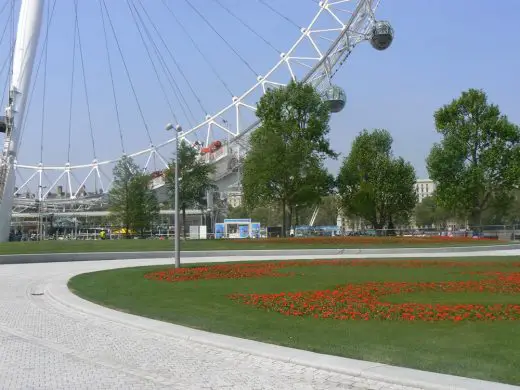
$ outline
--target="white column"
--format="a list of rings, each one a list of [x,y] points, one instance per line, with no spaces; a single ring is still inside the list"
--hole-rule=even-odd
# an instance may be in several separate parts
[[[13,56],[13,70],[9,105],[6,110],[6,117],[13,119],[10,134],[6,133],[2,157],[1,178],[3,185],[2,197],[0,205],[0,242],[8,241],[12,213],[15,179],[14,162],[16,161],[21,130],[23,125],[27,100],[41,27],[44,0],[22,0],[19,17],[16,41]]]

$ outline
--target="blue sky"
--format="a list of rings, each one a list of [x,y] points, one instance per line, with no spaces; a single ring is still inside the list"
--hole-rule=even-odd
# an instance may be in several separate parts
[[[412,162],[420,178],[426,176],[425,159],[432,145],[438,138],[434,130],[433,112],[469,88],[482,88],[512,121],[520,124],[520,114],[518,102],[520,58],[517,23],[520,16],[520,2],[513,0],[488,1],[480,0],[382,0],[377,17],[391,21],[395,31],[395,41],[388,51],[376,52],[367,42],[357,47],[334,81],[346,90],[348,102],[346,108],[332,118],[330,138],[334,149],[344,155],[348,153],[353,138],[364,128],[387,128],[393,136],[395,153]],[[73,0],[57,0],[56,11],[50,30],[43,142],[45,163],[63,165],[67,155],[73,32]],[[114,112],[98,0],[79,0],[79,19],[97,158],[101,160],[119,157],[121,149]],[[147,124],[155,144],[169,137],[163,130],[164,124],[174,120],[160,89],[124,0],[106,0]],[[147,9],[207,111],[214,112],[230,102],[230,97],[159,0],[148,0]],[[183,0],[167,0],[206,56],[235,94],[239,94],[254,83],[255,76]],[[277,53],[248,31],[211,0],[192,0],[192,4],[206,17],[258,73],[263,73],[279,59]],[[299,35],[298,29],[274,14],[256,0],[220,0],[281,51],[286,50]],[[147,147],[149,142],[115,44],[110,42],[119,107],[127,152],[132,152]],[[73,103],[71,163],[90,163],[93,157],[82,82],[80,63],[76,61],[76,74]],[[39,163],[43,97],[43,78],[41,69],[29,112],[19,161],[28,164]],[[317,7],[312,0],[264,0],[300,25],[307,25]],[[180,74],[174,73],[197,119],[203,118],[203,114]],[[170,94],[176,115],[186,128],[188,121]],[[336,172],[342,158],[328,164]],[[5,59],[7,45],[0,46]],[[0,17],[5,24],[7,13]]]

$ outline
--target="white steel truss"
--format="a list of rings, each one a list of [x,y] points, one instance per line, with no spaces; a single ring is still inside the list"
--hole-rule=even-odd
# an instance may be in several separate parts
[[[227,137],[219,155],[206,156],[208,163],[214,163],[220,160],[235,158],[240,164],[242,154],[247,150],[247,134],[260,125],[255,115],[256,103],[267,90],[286,85],[291,80],[311,83],[319,89],[328,87],[332,78],[358,44],[371,38],[373,27],[376,21],[375,14],[379,1],[375,0],[323,0],[316,4],[316,13],[307,28],[301,28],[301,35],[286,53],[282,53],[277,63],[264,75],[258,75],[252,87],[245,91],[242,95],[233,97],[229,105],[211,115],[207,115],[201,123],[180,133],[179,138],[189,141],[194,135],[204,131],[206,145],[216,139]],[[87,199],[101,198],[109,190],[111,183],[111,169],[121,156],[116,156],[112,159],[76,165],[66,162],[61,166],[30,165],[15,161],[14,167],[19,185],[14,189],[14,198],[17,203],[28,193],[30,188],[39,188],[34,199],[48,203],[58,203],[63,199],[80,204]],[[132,157],[144,157],[146,161],[144,168],[149,170],[151,162],[158,160],[161,166],[167,167],[168,163],[162,151],[175,143],[175,137],[157,145],[153,145],[128,155]],[[96,181],[96,188],[87,193],[84,186],[90,180]],[[60,198],[55,197],[58,187],[60,187]],[[221,172],[217,180],[225,176],[226,172]],[[65,182],[65,188],[58,184]],[[216,137],[216,133],[223,136]]]

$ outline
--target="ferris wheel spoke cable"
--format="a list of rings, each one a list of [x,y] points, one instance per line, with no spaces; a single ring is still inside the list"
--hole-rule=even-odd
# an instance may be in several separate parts
[[[148,21],[152,26],[156,33],[159,37],[162,43],[173,62],[187,84],[191,92],[194,96],[204,114],[207,115],[208,113],[203,104],[201,99],[195,91],[192,85],[186,76],[184,72],[166,42],[156,25],[151,18],[145,7],[144,7],[140,1],[138,1]],[[149,37],[151,36],[148,29],[147,30],[146,25],[140,16],[139,11],[138,14],[145,29],[148,33]],[[156,47],[157,53],[161,54],[157,49],[156,45],[153,45]],[[153,38],[149,38],[150,39],[153,43]]]
[[[125,70],[126,75],[129,81],[133,96],[136,102],[141,119],[145,128],[148,139],[150,144],[154,144],[153,143],[149,127],[145,119],[141,105],[140,105],[138,97],[124,56],[113,24],[112,19],[108,10],[105,0],[101,0],[113,35]]]
[[[262,0],[257,0],[258,2],[262,4],[269,9],[274,13],[294,26],[299,30],[301,30],[301,26],[300,26],[290,18],[283,14],[268,3],[266,1]]]
[[[11,16],[9,13],[8,19],[4,26],[4,28],[2,32],[2,34],[0,38],[0,44],[2,43],[6,35],[7,29],[10,25],[9,23],[11,20]],[[1,11],[0,14],[1,16]]]
[[[328,3],[328,7],[329,9],[333,9],[337,11],[345,12],[349,14],[352,14],[352,11],[339,8],[338,8],[336,3]],[[320,0],[309,0],[312,2],[321,7]],[[324,7],[322,7],[322,8],[326,8]]]
[[[8,70],[6,73],[5,81],[1,99],[0,102],[0,107],[4,107],[4,101],[7,95],[7,90],[9,86],[10,79],[9,74],[10,76],[10,70],[11,64],[8,62],[11,60],[11,56],[7,55],[5,58],[3,63],[0,69],[0,74],[3,74],[5,70],[7,65],[9,64]],[[7,30],[11,17],[10,13],[7,21],[5,24],[4,29],[0,38],[0,44],[2,43],[6,35]],[[12,53],[13,49],[12,42],[9,42],[10,50],[9,48],[9,53]]]
[[[228,47],[244,64],[256,77],[260,74],[253,69],[253,68],[245,58],[223,37],[209,21],[189,0],[184,0],[186,4],[188,4],[190,8],[194,10],[205,23],[215,32]]]
[[[220,75],[212,64],[204,54],[198,45],[179,18],[178,19],[176,15],[171,8],[166,2],[165,0],[161,0],[163,4],[174,19],[177,25],[179,25],[189,39],[191,43],[195,48],[209,67],[213,73],[224,87],[229,94],[233,97],[234,95],[230,88],[224,80]],[[144,7],[141,3],[141,7],[145,8]]]
[[[188,122],[189,126],[193,125],[192,119],[196,121],[190,106],[187,102],[185,97],[173,74],[167,65],[164,59],[158,50],[153,39],[150,38],[152,43],[152,46],[157,57],[162,70],[165,75],[170,88],[174,95],[187,122]],[[149,37],[149,34],[146,35]]]
[[[101,1],[98,1],[100,8],[101,18],[106,51],[107,55],[107,59],[112,91],[112,95],[114,104],[114,107],[119,134],[121,149],[123,155],[125,154],[125,150],[124,141],[123,131],[120,118],[119,109],[113,74],[112,62],[109,48],[108,39],[108,34],[107,34],[105,17]]]
[[[34,96],[34,92],[36,87],[40,72],[40,71],[44,56],[44,48],[47,43],[48,37],[49,36],[45,35],[41,51],[36,69],[36,73],[33,79],[28,96],[28,99],[26,111],[29,113],[32,102]],[[22,148],[24,138],[23,138],[28,121],[25,119],[22,124],[22,127],[20,131],[19,150]],[[56,5],[56,0],[54,0],[52,9],[48,24],[49,23],[52,23],[55,11]],[[14,55],[15,38],[13,38],[12,47],[11,51]],[[10,67],[12,67],[13,57],[10,57]],[[14,10],[13,12],[13,19],[14,17]],[[4,93],[5,96],[5,90]]]
[[[222,8],[229,14],[237,20],[245,27],[251,32],[259,38],[267,45],[279,54],[281,54],[281,51],[275,47],[272,43],[265,38],[259,33],[249,25],[241,18],[233,12],[230,8],[226,6],[219,0],[212,0],[216,3]]]
[[[9,4],[9,3],[13,1],[11,0],[6,0],[2,6],[1,5],[0,11],[0,15],[2,15],[5,10]]]
[[[188,116],[188,112],[195,123],[196,121],[195,117],[182,91],[165,61],[147,28],[141,16],[138,11],[134,5],[134,9],[137,13],[138,18],[142,25],[143,29],[151,43],[155,53],[158,59],[162,69],[165,74],[167,79],[174,94],[184,115],[190,126],[193,126],[189,114]],[[174,119],[178,122],[175,115]],[[146,47],[144,39],[143,41]]]
[[[4,102],[5,98],[7,95],[7,89],[9,86],[9,72],[7,72],[7,73],[4,84],[2,95],[2,97],[0,101],[0,107],[4,107]],[[5,60],[0,69],[0,74],[3,74],[6,67],[10,58],[9,56],[6,56]]]
[[[83,52],[81,40],[81,31],[79,26],[79,22],[76,22],[78,43],[78,47],[80,56],[80,60],[82,71],[82,76],[85,95],[87,112],[89,124],[90,135],[93,154],[94,159],[97,158],[93,128],[91,112],[87,85],[85,65]],[[76,21],[78,18],[78,0],[75,0],[75,15]]]
[[[135,25],[137,29],[144,47],[147,53],[147,56],[153,69],[154,73],[156,77],[160,88],[164,96],[166,102],[169,108],[171,114],[177,123],[178,122],[177,117],[174,111],[171,103],[167,93],[162,82],[156,66],[143,34],[141,27],[135,15],[134,10],[130,4],[128,0],[126,2]]]
[[[11,0],[11,11],[10,16],[11,26],[10,37],[11,47],[9,55],[10,59],[8,71],[7,84],[7,94],[10,94],[9,87],[12,83],[13,71],[13,66],[14,52],[16,40],[15,25],[15,0]],[[1,183],[2,187],[3,187],[4,183]],[[2,190],[3,193],[3,188]]]
[[[46,30],[45,35],[47,38],[44,43],[43,50],[43,59],[44,63],[43,74],[43,82],[42,101],[41,118],[40,141],[40,164],[43,164],[44,145],[45,121],[45,112],[46,114],[45,105],[46,101],[47,79],[48,51],[48,40],[50,29],[50,23],[51,13],[50,2],[47,2],[47,13]]]
[[[68,132],[68,136],[67,159],[67,163],[70,163],[71,141],[72,137],[72,120],[73,98],[74,91],[75,71],[76,53],[77,33],[78,29],[77,27],[78,19],[74,17],[73,39],[72,60],[71,83],[69,99],[69,111]]]

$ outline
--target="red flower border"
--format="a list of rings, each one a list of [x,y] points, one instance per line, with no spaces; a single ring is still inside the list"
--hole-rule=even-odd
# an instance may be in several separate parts
[[[382,301],[382,297],[390,295],[428,291],[443,292],[474,292],[520,294],[520,273],[495,273],[495,278],[478,281],[432,282],[409,283],[405,282],[374,282],[359,284],[348,284],[344,286],[340,286],[333,290],[327,290],[271,294],[232,294],[230,298],[244,304],[251,305],[265,310],[277,312],[287,316],[311,316],[315,318],[331,318],[341,320],[389,320],[426,321],[430,322],[447,320],[456,322],[467,321],[520,320],[520,305],[506,304],[487,305],[475,304],[450,304],[393,303]]]
[[[323,265],[328,266],[359,267],[370,267],[413,268],[437,267],[448,268],[467,268],[480,266],[485,267],[520,267],[520,263],[467,262],[438,261],[418,260],[323,260],[301,261],[262,262],[246,263],[242,262],[193,267],[186,267],[177,269],[173,268],[144,274],[145,279],[170,282],[178,282],[198,280],[229,279],[234,279],[268,277],[281,277],[294,276],[295,272],[278,272],[287,268],[297,268]]]
[[[493,305],[471,304],[450,304],[394,303],[383,301],[385,296],[429,291],[449,293],[458,292],[472,292],[520,294],[520,272],[469,272],[485,276],[484,280],[440,282],[373,282],[343,285],[331,290],[325,290],[270,294],[233,294],[228,297],[237,302],[288,316],[310,316],[316,318],[344,320],[379,320],[430,321],[477,321],[520,320],[520,304],[499,304]],[[206,266],[164,270],[145,274],[145,279],[172,282],[181,282],[199,280],[238,279],[268,277],[285,277],[294,276],[296,272],[279,272],[284,269],[326,265],[331,266],[366,267],[419,268],[431,267],[454,268],[486,267],[501,268],[520,268],[520,263],[468,262],[400,260],[316,260],[314,261],[294,261],[221,264]]]

